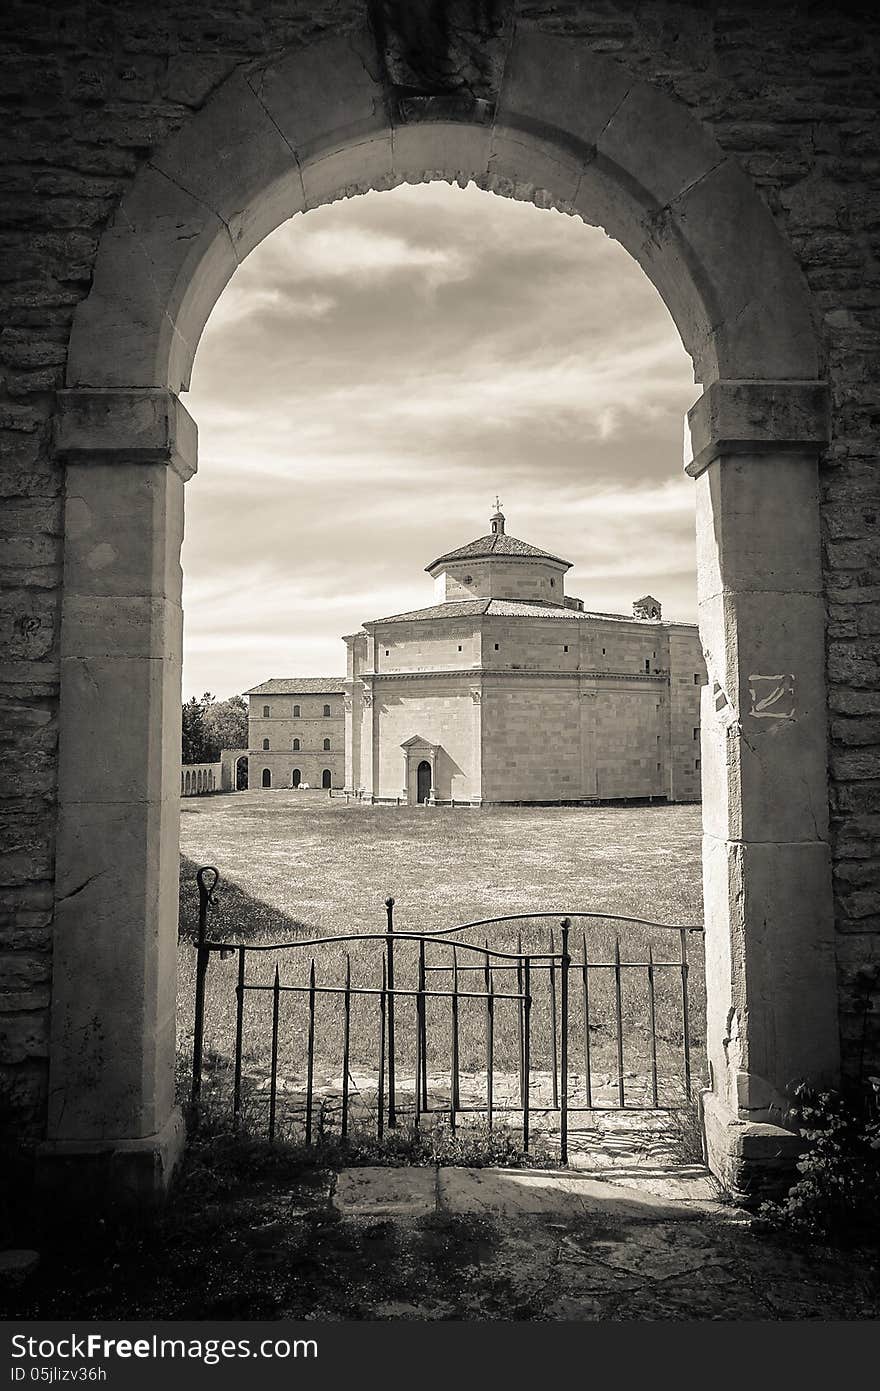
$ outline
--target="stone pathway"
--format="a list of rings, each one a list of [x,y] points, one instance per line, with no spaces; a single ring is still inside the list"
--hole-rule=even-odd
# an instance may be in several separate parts
[[[619,1216],[650,1221],[692,1218],[696,1212],[718,1210],[714,1182],[706,1170],[689,1171],[666,1181],[656,1175],[646,1186],[634,1173],[627,1184],[563,1170],[446,1167],[428,1168],[375,1167],[354,1167],[339,1171],[332,1194],[333,1205],[345,1216],[421,1216],[431,1212],[452,1214],[473,1213],[506,1217],[533,1215],[580,1215]]]
[[[660,1133],[668,1129],[668,1112],[651,1110],[652,1089],[649,1077],[631,1071],[624,1074],[624,1098],[629,1111],[620,1109],[618,1077],[606,1071],[591,1074],[591,1110],[578,1109],[586,1104],[584,1077],[574,1071],[569,1077],[569,1131],[581,1133],[580,1146],[611,1154],[607,1164],[616,1163],[623,1150],[656,1146]],[[558,1108],[554,1106],[552,1073],[534,1070],[530,1074],[529,1097],[531,1132],[545,1139],[558,1133]],[[306,1078],[298,1074],[280,1075],[276,1082],[276,1114],[279,1127],[302,1128],[306,1107]],[[349,1114],[351,1124],[375,1125],[378,1103],[378,1072],[367,1070],[350,1073]],[[492,1085],[496,1120],[515,1131],[522,1128],[519,1074],[496,1072]],[[342,1094],[342,1078],[338,1074],[317,1072],[314,1080],[313,1109],[322,1113],[326,1127],[338,1128]],[[458,1123],[466,1125],[470,1115],[477,1121],[485,1119],[486,1071],[460,1075]],[[247,1064],[243,1073],[243,1093],[252,1110],[268,1113],[271,1079],[267,1064]],[[428,1112],[423,1114],[423,1123],[430,1124],[432,1116],[449,1118],[452,1097],[449,1073],[428,1074]],[[414,1113],[414,1076],[399,1073],[395,1092],[399,1117],[410,1120]],[[665,1105],[683,1105],[685,1100],[682,1079],[660,1075],[657,1089]],[[695,1076],[691,1093],[696,1096],[704,1083]],[[610,1149],[605,1139],[615,1137]]]
[[[471,1243],[455,1293],[429,1285],[411,1298],[371,1299],[358,1316],[388,1320],[487,1319],[522,1320],[710,1320],[876,1319],[880,1311],[877,1270],[834,1252],[799,1249],[752,1234],[747,1215],[717,1201],[711,1176],[698,1166],[663,1172],[648,1169],[613,1178],[556,1170],[360,1168],[338,1173],[330,1199],[343,1224],[363,1241],[382,1240],[402,1256],[432,1234],[444,1251],[455,1252],[454,1241]]]

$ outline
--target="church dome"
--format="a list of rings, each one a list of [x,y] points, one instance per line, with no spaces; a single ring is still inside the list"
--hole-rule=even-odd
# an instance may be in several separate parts
[[[506,534],[504,515],[497,509],[490,520],[491,532],[472,541],[463,546],[442,555],[425,568],[430,575],[439,567],[460,561],[505,558],[532,560],[544,560],[569,569],[570,563],[545,550]]]

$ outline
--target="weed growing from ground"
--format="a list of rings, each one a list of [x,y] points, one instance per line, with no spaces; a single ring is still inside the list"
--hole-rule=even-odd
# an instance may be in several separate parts
[[[758,1213],[758,1228],[787,1232],[796,1237],[839,1245],[880,1246],[880,1078],[869,1078],[867,1085],[847,1093],[815,1090],[803,1083],[792,1090],[792,1115],[798,1124],[806,1146],[797,1166],[799,1176],[782,1202],[763,1204]]]

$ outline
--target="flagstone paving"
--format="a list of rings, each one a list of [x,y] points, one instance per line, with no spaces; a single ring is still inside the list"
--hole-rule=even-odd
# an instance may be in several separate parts
[[[399,1252],[418,1246],[429,1236],[449,1244],[454,1233],[465,1247],[455,1299],[450,1299],[448,1287],[424,1288],[420,1298],[371,1301],[359,1316],[378,1319],[649,1320],[713,1319],[747,1320],[876,1318],[880,1312],[876,1262],[863,1256],[855,1261],[825,1249],[804,1250],[752,1233],[748,1215],[719,1201],[712,1177],[699,1166],[667,1167],[601,1177],[572,1171],[475,1168],[398,1169],[366,1168],[341,1170],[332,1187],[331,1202],[345,1224],[367,1240],[394,1241]]]

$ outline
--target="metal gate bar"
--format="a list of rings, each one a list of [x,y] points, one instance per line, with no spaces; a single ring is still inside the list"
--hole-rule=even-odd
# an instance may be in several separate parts
[[[342,995],[342,1085],[340,1133],[344,1140],[350,1132],[353,997],[373,998],[378,1003],[377,1139],[399,1122],[396,1000],[412,999],[415,1007],[413,1111],[415,1125],[423,1116],[447,1110],[453,1131],[461,1114],[484,1114],[490,1129],[499,1115],[521,1113],[523,1148],[528,1149],[533,1114],[560,1114],[560,1155],[566,1162],[570,1114],[593,1111],[670,1109],[661,1102],[658,1063],[657,972],[678,972],[682,1028],[682,1062],[685,1096],[692,1094],[687,933],[702,933],[702,927],[661,924],[602,913],[575,912],[560,919],[561,949],[557,951],[554,927],[548,929],[549,952],[525,951],[521,927],[517,928],[516,951],[506,951],[459,939],[452,935],[472,927],[545,918],[545,913],[515,914],[433,932],[396,932],[393,897],[387,898],[385,932],[324,936],[277,944],[213,941],[207,937],[208,910],[215,904],[220,875],[214,866],[203,866],[197,873],[199,896],[191,1111],[196,1124],[202,1099],[207,977],[212,954],[237,957],[233,1083],[233,1123],[242,1124],[245,995],[249,993],[272,992],[268,1132],[273,1141],[277,1135],[281,1000],[285,994],[307,994],[307,1048],[304,1134],[307,1146],[314,1138],[316,1036],[318,1001],[325,996]],[[315,956],[310,956],[307,984],[283,979],[277,959],[271,981],[247,979],[248,956],[270,951],[280,953],[356,942],[382,942],[380,984],[371,986],[353,983],[351,952],[346,950],[343,983],[319,982]],[[622,961],[619,931],[615,934],[613,961],[589,959],[586,930],[582,932],[580,961],[570,956],[570,934],[573,918],[615,922],[628,921],[652,928],[674,930],[680,935],[678,960],[656,960],[649,942],[646,961]],[[623,975],[644,972],[650,1057],[650,1105],[626,1100],[624,1065]],[[592,1013],[591,973],[612,971],[613,1024],[617,1069],[617,1105],[597,1105],[593,1090]],[[461,1001],[481,1000],[486,1064],[486,1103],[461,1102]],[[450,1001],[450,1095],[448,1108],[432,1106],[429,1093],[427,1001]],[[496,1092],[497,1040],[496,1004],[516,1001],[516,1039],[519,1107],[499,1100]],[[534,985],[546,975],[549,1010],[551,1105],[534,1104],[532,1085]],[[570,974],[573,968],[580,973],[584,1071],[584,1105],[570,1097]],[[405,941],[417,943],[417,971],[414,983],[397,982],[395,953]],[[496,990],[498,972],[515,974],[515,989]],[[428,988],[428,978],[441,974],[451,978],[449,988]],[[428,949],[450,953],[447,964],[428,961]],[[481,989],[463,989],[461,977],[479,976]],[[477,955],[478,961],[460,960],[460,953]]]

